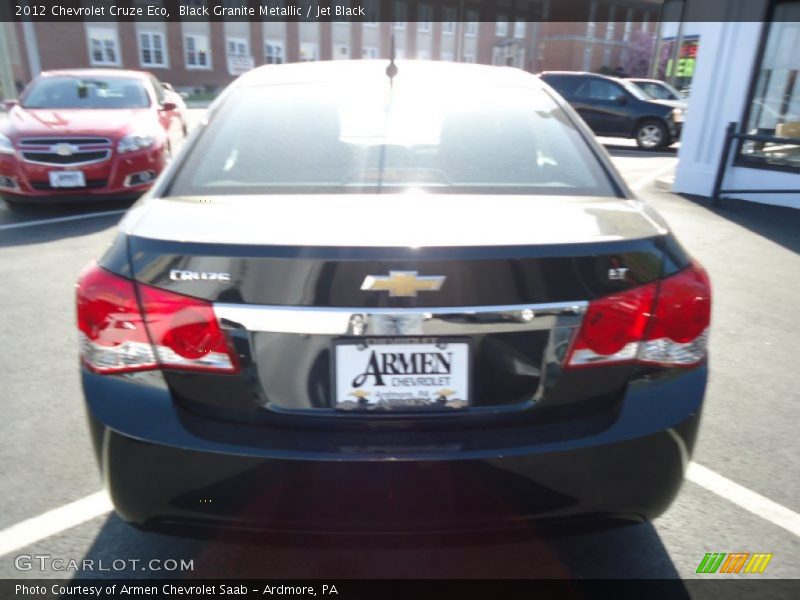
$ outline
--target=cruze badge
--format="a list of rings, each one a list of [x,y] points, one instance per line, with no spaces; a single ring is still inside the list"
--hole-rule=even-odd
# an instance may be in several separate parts
[[[213,281],[228,282],[232,279],[230,273],[218,272],[200,272],[174,269],[170,271],[170,279],[174,281]]]
[[[437,291],[441,289],[446,278],[445,276],[419,276],[416,271],[390,271],[388,276],[380,276],[370,275],[365,278],[360,290],[369,291],[388,291],[390,297],[416,297],[419,291]]]

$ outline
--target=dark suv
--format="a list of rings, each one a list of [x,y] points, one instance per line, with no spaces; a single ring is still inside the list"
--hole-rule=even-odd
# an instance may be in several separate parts
[[[678,140],[684,115],[683,109],[670,102],[652,99],[634,85],[624,80],[595,74],[578,72],[542,72],[539,77],[564,97],[576,110],[597,135],[614,137],[635,138],[640,148],[652,150],[661,149]]]

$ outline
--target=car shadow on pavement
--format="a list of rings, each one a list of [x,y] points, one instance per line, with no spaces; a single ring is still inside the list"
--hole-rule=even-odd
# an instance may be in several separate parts
[[[793,208],[732,199],[722,199],[719,206],[713,206],[710,199],[706,197],[681,193],[677,195],[720,216],[778,244],[796,253],[800,253],[800,210]]]
[[[679,575],[656,531],[651,524],[635,524],[611,529],[544,531],[534,526],[527,526],[508,531],[473,534],[312,535],[278,534],[267,533],[242,535],[228,531],[205,530],[186,537],[138,531],[114,516],[110,516],[84,558],[109,564],[116,560],[138,560],[136,567],[121,571],[84,572],[79,577],[182,578],[210,578],[355,579],[378,578],[405,579],[573,579],[577,578],[678,579]],[[154,558],[164,565],[166,559],[193,560],[193,569],[182,572],[151,570],[148,566]]]

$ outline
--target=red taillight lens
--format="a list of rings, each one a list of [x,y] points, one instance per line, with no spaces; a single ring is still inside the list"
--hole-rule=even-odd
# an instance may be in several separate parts
[[[694,263],[686,269],[662,281],[641,286],[621,293],[591,301],[580,329],[568,354],[566,366],[572,368],[601,364],[635,362],[676,366],[698,364],[706,355],[707,330],[710,320],[711,289],[708,278],[703,268]]]
[[[143,311],[139,307],[136,297],[136,284],[132,281],[110,273],[92,263],[81,275],[77,287],[78,324],[81,335],[81,357],[88,368],[98,373],[117,373],[153,369],[158,367],[228,373],[238,372],[238,366],[224,333],[219,326],[210,303],[148,286],[138,285]]]
[[[664,280],[660,287],[652,325],[648,333],[648,339],[667,338],[680,343],[690,342],[703,333],[710,323],[711,299],[711,291],[709,279],[704,269],[695,263],[688,268]]]
[[[225,335],[219,326],[210,303],[145,285],[139,285],[140,296],[147,326],[159,360],[162,366],[182,369],[221,372],[237,372],[238,367]]]
[[[138,306],[133,282],[109,273],[92,263],[81,273],[77,286],[77,317],[81,340],[81,356],[87,368],[100,373],[117,373],[157,368],[155,356]]]

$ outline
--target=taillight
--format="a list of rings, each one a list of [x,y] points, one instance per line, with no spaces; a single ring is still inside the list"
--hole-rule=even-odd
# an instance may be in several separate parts
[[[180,369],[230,373],[238,371],[238,366],[224,333],[220,328],[210,303],[145,285],[139,284],[139,292],[147,328],[156,352],[158,360],[162,367]]]
[[[116,373],[165,368],[226,373],[238,372],[238,365],[224,333],[219,327],[211,303],[140,284],[113,274],[93,264],[82,273],[77,286],[77,302],[78,322],[81,338],[81,356],[87,368],[100,373]],[[141,310],[136,296],[137,286],[141,303]]]
[[[567,368],[583,367],[602,364],[639,363],[673,366],[692,366],[703,360],[706,355],[707,331],[710,320],[711,292],[709,280],[704,270],[694,262],[689,267],[666,279],[591,301],[580,329],[570,349],[566,363]]]
[[[137,302],[133,282],[114,275],[92,264],[82,272],[77,285],[77,316],[80,335],[80,351],[84,364],[93,371],[102,373],[125,372],[157,368],[157,364]]]

